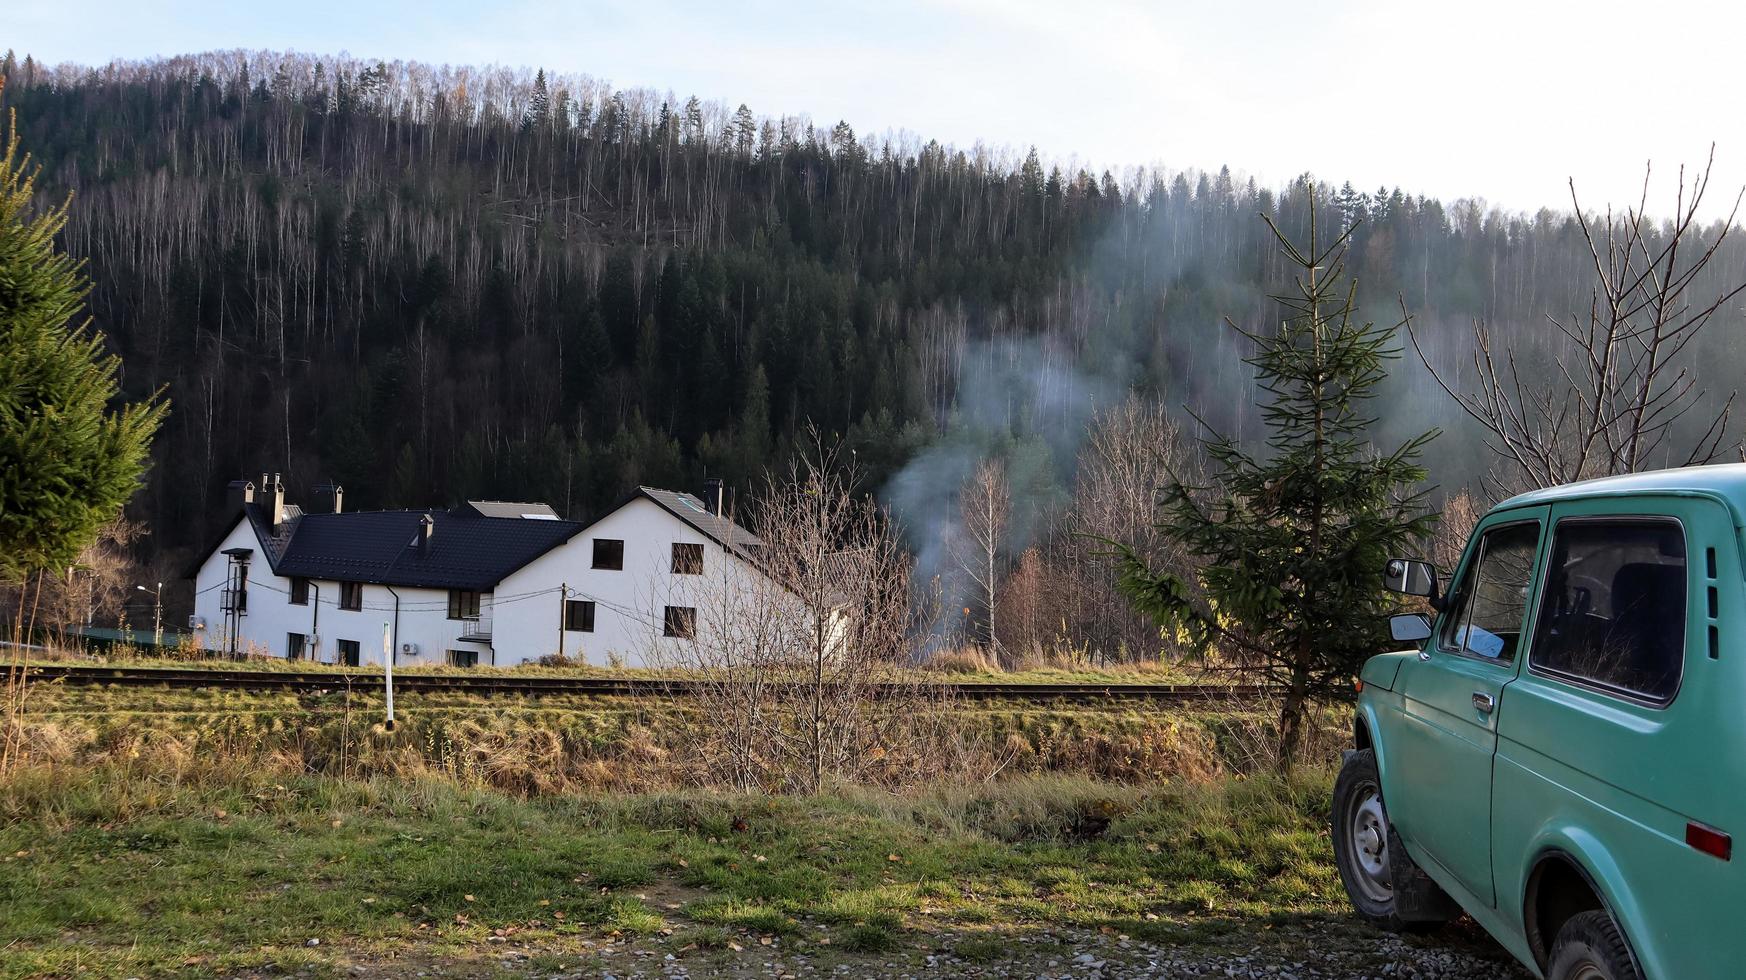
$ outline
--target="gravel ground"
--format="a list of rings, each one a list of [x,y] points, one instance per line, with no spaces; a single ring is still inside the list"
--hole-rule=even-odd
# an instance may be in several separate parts
[[[945,933],[930,937],[925,949],[910,948],[883,954],[846,954],[812,944],[804,953],[786,951],[782,940],[735,949],[704,951],[674,946],[658,938],[561,947],[497,948],[473,961],[407,959],[352,962],[352,975],[379,977],[497,976],[573,980],[608,977],[617,980],[690,980],[765,977],[789,980],[883,977],[917,980],[941,977],[1034,978],[1041,980],[1143,977],[1422,980],[1529,980],[1530,975],[1476,927],[1463,923],[1437,935],[1405,938],[1379,933],[1358,923],[1332,922],[1269,929],[1261,939],[1241,932],[1191,945],[1168,945],[1097,933],[1064,932],[1017,935]]]

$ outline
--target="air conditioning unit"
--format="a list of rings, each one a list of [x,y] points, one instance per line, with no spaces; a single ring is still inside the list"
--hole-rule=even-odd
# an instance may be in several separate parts
[[[200,630],[205,629],[206,625],[204,617],[196,615],[190,615],[188,618],[188,627],[192,630]]]
[[[403,656],[418,656],[418,647],[416,643],[407,642],[400,645],[400,654]]]

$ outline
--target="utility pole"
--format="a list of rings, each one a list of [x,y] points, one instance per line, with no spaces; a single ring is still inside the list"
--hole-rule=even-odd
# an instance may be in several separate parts
[[[136,585],[137,590],[152,595],[154,599],[154,620],[153,643],[154,648],[160,647],[162,638],[161,619],[162,606],[161,599],[162,582],[158,582],[156,590],[150,589],[142,585]]]
[[[309,637],[310,659],[318,664],[320,660],[319,611],[321,601],[319,583],[311,579],[310,586],[314,592],[314,596],[312,604],[312,619]]]
[[[385,673],[386,713],[385,730],[392,733],[395,728],[393,682],[394,651],[392,647],[393,637],[391,624],[385,621],[383,625],[383,646]]]
[[[567,583],[561,583],[560,592],[560,610],[557,653],[561,663],[564,655],[564,648],[567,611],[567,598],[568,594]]]

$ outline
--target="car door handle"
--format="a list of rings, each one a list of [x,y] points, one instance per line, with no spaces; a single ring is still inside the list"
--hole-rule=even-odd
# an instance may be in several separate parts
[[[1475,709],[1482,713],[1488,714],[1492,712],[1495,706],[1495,698],[1490,694],[1482,692],[1475,692],[1472,696],[1472,702]]]

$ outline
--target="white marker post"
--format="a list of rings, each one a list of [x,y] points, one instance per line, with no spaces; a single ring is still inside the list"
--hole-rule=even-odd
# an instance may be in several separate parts
[[[395,727],[394,708],[393,675],[394,652],[392,648],[392,637],[391,628],[388,622],[383,623],[383,644],[385,671],[386,709],[385,731],[393,732]]]

